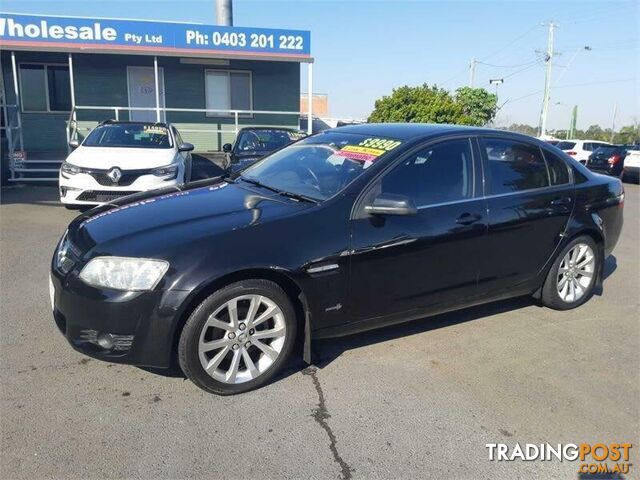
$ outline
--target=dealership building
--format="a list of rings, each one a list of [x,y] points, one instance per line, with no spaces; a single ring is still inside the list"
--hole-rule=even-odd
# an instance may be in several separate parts
[[[299,123],[301,63],[307,64],[308,72],[309,111],[312,115],[312,58],[310,52],[310,32],[303,31],[133,20],[43,16],[0,13],[0,99],[2,119],[3,154],[9,162],[9,181],[44,181],[57,177],[57,169],[67,153],[69,140],[83,138],[98,122],[109,119],[174,123],[186,141],[194,144],[197,152],[218,152],[224,143],[233,142],[239,127],[257,125],[297,127]]]

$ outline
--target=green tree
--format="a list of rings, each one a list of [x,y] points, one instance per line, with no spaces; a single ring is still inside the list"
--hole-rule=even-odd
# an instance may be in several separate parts
[[[535,127],[525,124],[518,124],[514,123],[506,127],[501,127],[505,130],[514,132],[521,133],[532,136],[536,136],[538,131],[537,127]]]
[[[393,90],[391,95],[376,100],[375,107],[368,120],[370,122],[399,122],[422,123],[443,123],[473,125],[484,125],[494,117],[496,108],[496,97],[481,89],[462,88],[458,90],[454,96],[444,89],[424,84],[416,87],[403,86]]]
[[[469,125],[481,126],[489,123],[495,117],[497,109],[497,96],[482,88],[461,87],[456,90],[455,100],[461,107],[464,114],[467,118],[462,123]]]

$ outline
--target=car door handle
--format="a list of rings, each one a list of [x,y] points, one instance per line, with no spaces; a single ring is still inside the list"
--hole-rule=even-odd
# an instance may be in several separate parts
[[[565,197],[561,198],[558,198],[551,201],[551,206],[567,206],[571,204],[572,200],[570,197]]]
[[[476,214],[464,213],[457,218],[456,221],[457,224],[465,225],[469,225],[474,223],[480,220],[483,217],[479,214]]]

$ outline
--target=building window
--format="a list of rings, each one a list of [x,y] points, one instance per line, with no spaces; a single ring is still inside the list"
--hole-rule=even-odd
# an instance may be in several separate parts
[[[252,110],[252,79],[251,72],[243,71],[205,70],[205,83],[206,109],[219,110]],[[224,112],[209,112],[207,116],[213,117],[230,116],[234,114]],[[243,117],[251,117],[251,114],[239,114]]]
[[[68,66],[58,65],[34,64],[19,64],[21,102],[23,112],[67,112],[71,110],[70,82]]]

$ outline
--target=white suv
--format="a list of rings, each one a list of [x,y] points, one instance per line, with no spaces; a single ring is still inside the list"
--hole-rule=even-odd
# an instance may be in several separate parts
[[[581,163],[585,163],[593,151],[602,146],[610,145],[610,143],[601,141],[591,140],[568,140],[564,141],[561,141],[555,146],[563,151]]]
[[[194,146],[184,142],[174,125],[163,123],[104,121],[92,130],[82,143],[71,142],[72,151],[61,167],[59,177],[60,201],[69,208],[102,204],[126,195],[157,188],[188,182],[191,176],[191,152]]]

